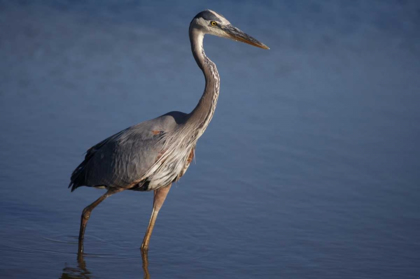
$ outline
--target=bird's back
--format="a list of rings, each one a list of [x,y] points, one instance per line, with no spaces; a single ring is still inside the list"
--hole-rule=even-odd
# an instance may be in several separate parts
[[[137,124],[119,132],[90,148],[87,152],[84,160],[74,171],[71,177],[71,182],[69,186],[74,190],[80,186],[89,186],[98,187],[102,186],[114,188],[130,188],[146,182],[147,178],[145,175],[164,152],[165,139],[177,130],[186,121],[187,114],[179,112],[171,112],[157,118]],[[167,185],[159,185],[163,187]]]

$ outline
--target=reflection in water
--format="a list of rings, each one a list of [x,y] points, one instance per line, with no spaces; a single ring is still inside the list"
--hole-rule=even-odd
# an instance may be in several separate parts
[[[87,269],[85,259],[84,261],[83,253],[79,253],[77,257],[77,261],[78,265],[76,268],[66,266],[63,270],[62,276],[59,278],[62,279],[72,278],[77,279],[89,279],[91,274],[91,272]]]
[[[142,260],[142,265],[144,273],[144,277],[145,279],[149,279],[150,277],[150,275],[148,269],[148,252],[146,251],[141,250]]]
[[[73,268],[74,267],[65,267],[61,276],[60,279],[70,279],[68,278],[77,279],[90,279],[92,274],[87,268],[83,253],[78,253],[77,258],[77,263],[78,263],[77,267]],[[144,279],[148,279],[150,278],[150,274],[148,270],[148,253],[146,250],[145,252],[141,251],[142,261],[142,266],[144,274]]]

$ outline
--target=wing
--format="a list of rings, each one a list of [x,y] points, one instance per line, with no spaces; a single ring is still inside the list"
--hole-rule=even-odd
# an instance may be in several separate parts
[[[71,177],[70,187],[74,190],[80,186],[104,186],[120,188],[124,188],[136,181],[139,181],[156,161],[163,151],[163,146],[165,138],[173,132],[186,118],[186,114],[179,112],[172,112],[156,118],[133,126],[119,132],[90,148],[87,152],[84,160],[74,171]]]

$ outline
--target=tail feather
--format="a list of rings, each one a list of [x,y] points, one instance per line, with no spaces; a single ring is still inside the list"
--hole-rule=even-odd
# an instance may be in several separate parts
[[[87,164],[96,153],[96,152],[102,148],[108,143],[113,141],[116,139],[126,131],[130,128],[126,129],[121,131],[113,135],[114,136],[109,137],[95,145],[87,150],[84,160],[73,172],[71,176],[71,181],[68,187],[69,189],[70,187],[72,192],[76,189],[81,186],[87,186],[86,175],[87,170],[86,167]]]
[[[68,187],[69,188],[71,188],[71,192],[72,192],[79,187],[82,186],[86,185],[85,176],[85,167],[86,161],[83,161],[73,172],[71,176],[71,181]]]

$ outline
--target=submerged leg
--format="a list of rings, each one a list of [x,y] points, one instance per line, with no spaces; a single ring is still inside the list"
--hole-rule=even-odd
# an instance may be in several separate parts
[[[85,229],[91,213],[93,209],[97,206],[104,200],[108,197],[114,194],[123,190],[125,189],[109,189],[107,192],[83,210],[81,218],[81,222],[79,236],[79,241],[78,252],[79,254],[83,252],[83,244]]]
[[[150,279],[150,274],[148,270],[148,251],[146,250],[141,250],[142,260],[142,264],[144,275],[144,279]]]
[[[153,208],[151,216],[148,227],[141,246],[141,250],[145,251],[148,250],[150,239],[155,223],[157,217],[160,209],[162,206],[171,187],[171,183],[169,186],[162,188],[158,188],[160,189],[154,191],[154,197]]]

